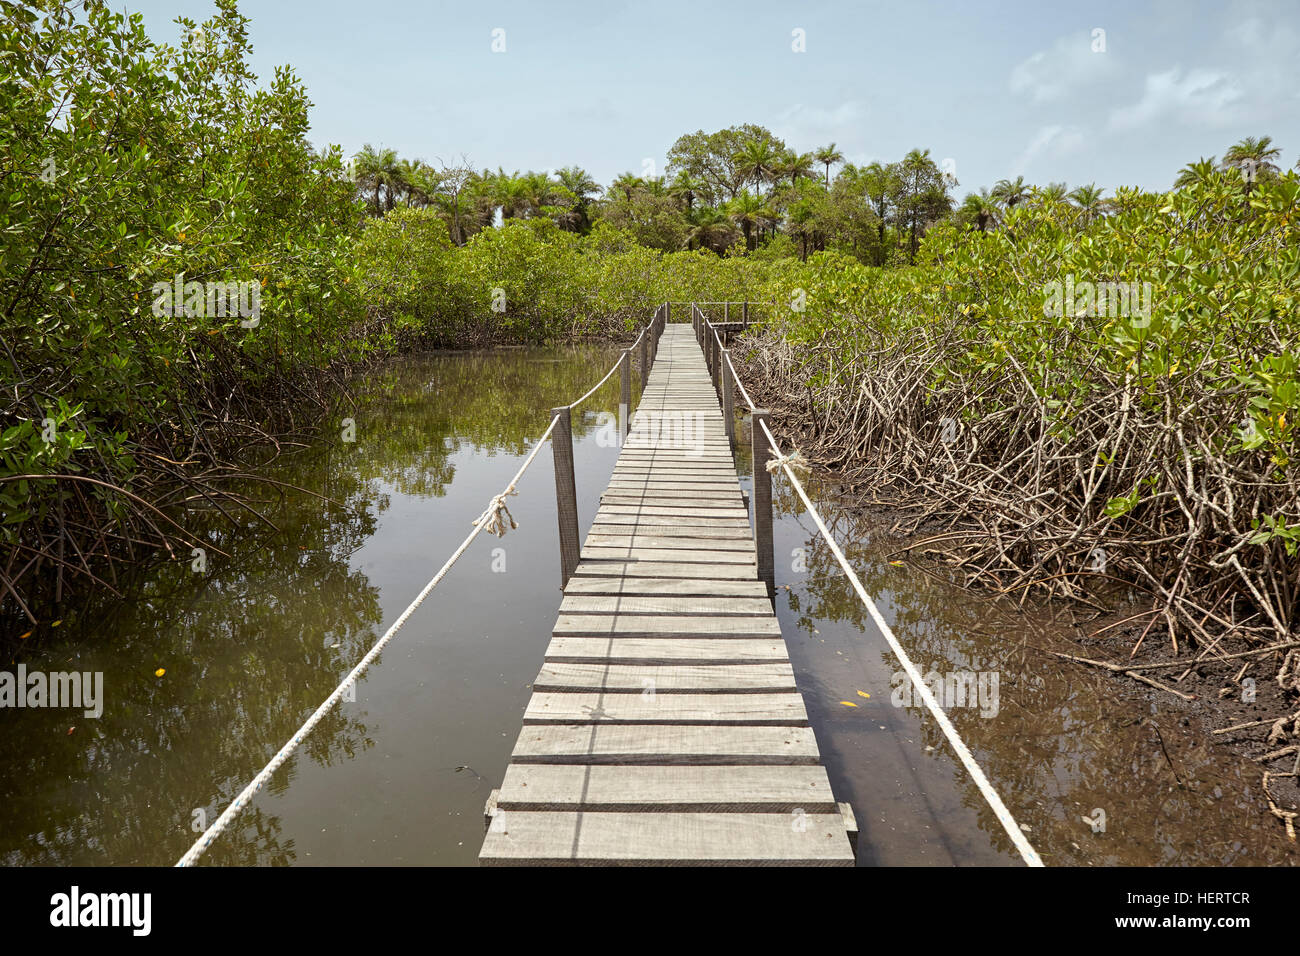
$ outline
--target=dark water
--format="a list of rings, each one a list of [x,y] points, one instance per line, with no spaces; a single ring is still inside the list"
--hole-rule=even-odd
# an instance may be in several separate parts
[[[280,464],[276,477],[323,495],[257,493],[274,533],[247,514],[238,530],[212,522],[213,551],[202,574],[183,561],[156,570],[123,601],[4,644],[9,669],[103,671],[106,702],[98,720],[70,710],[0,710],[0,863],[169,864],[178,856],[329,693],[437,570],[490,498],[505,486],[550,418],[545,410],[578,397],[609,368],[616,352],[592,349],[421,357],[393,362],[360,390],[355,442],[326,445]],[[502,539],[481,536],[358,684],[356,700],[337,706],[204,859],[214,864],[475,864],[483,830],[483,802],[503,775],[560,600],[550,450],[542,451],[509,505],[520,527]],[[997,709],[953,708],[954,722],[1049,865],[1276,863],[1291,859],[1286,843],[1260,808],[1256,768],[1191,741],[1203,739],[1139,702],[1118,703],[1103,676],[1052,659],[1071,623],[1061,610],[1017,614],[886,557],[897,544],[868,519],[854,519],[827,493],[818,505],[921,671],[998,673]],[[861,830],[860,863],[889,865],[1016,864],[1019,858],[931,720],[891,701],[896,663],[784,482],[776,482],[778,611],[837,797],[853,803]],[[597,413],[617,410],[613,381],[574,420],[580,519],[589,524],[618,452],[604,440]],[[1104,833],[1082,820],[1100,807],[1107,814]]]

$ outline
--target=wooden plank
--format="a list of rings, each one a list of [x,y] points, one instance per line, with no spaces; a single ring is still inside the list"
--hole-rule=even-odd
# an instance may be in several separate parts
[[[655,614],[649,615],[619,614],[560,614],[553,629],[553,636],[598,637],[659,637],[692,636],[727,638],[780,637],[781,633],[778,621],[773,614],[764,615],[723,617]]]
[[[797,693],[740,694],[692,693],[646,695],[618,693],[564,693],[534,692],[523,715],[524,723],[576,723],[587,722],[645,724],[684,724],[784,726],[807,726],[808,718],[801,695]]]
[[[699,565],[678,560],[641,560],[601,559],[591,558],[580,562],[573,579],[584,576],[621,578],[629,576],[643,578],[687,579],[698,580],[702,574]],[[716,564],[708,567],[707,574],[711,580],[756,580],[756,564]]]
[[[748,532],[739,528],[695,529],[696,533],[689,533],[683,528],[679,534],[675,529],[614,525],[600,525],[592,527],[586,540],[588,546],[607,548],[634,548],[706,550],[713,552],[746,552],[752,554],[754,550],[752,538]]]
[[[766,597],[753,597],[605,596],[592,596],[569,593],[562,599],[560,614],[686,615],[762,617],[771,613],[771,606]]]
[[[716,664],[770,663],[788,661],[788,653],[783,641],[778,638],[758,639],[700,637],[646,638],[623,637],[607,638],[554,636],[545,653],[545,661],[580,663],[671,664],[681,663]]]
[[[655,515],[672,518],[729,519],[748,520],[748,513],[743,501],[738,489],[732,493],[702,493],[692,502],[692,492],[678,492],[676,498],[648,497],[638,493],[637,497],[624,493],[603,496],[599,503],[599,511],[606,514]]]
[[[533,684],[534,692],[596,692],[617,693],[770,693],[795,691],[797,687],[790,663],[705,665],[580,664],[563,662],[545,662]]]
[[[698,515],[667,515],[651,513],[633,513],[609,511],[602,507],[597,512],[595,524],[639,527],[663,529],[675,529],[673,536],[695,536],[693,532],[747,530],[749,526],[748,519],[743,514],[711,516]]]
[[[754,551],[697,550],[683,550],[668,548],[654,548],[635,546],[608,547],[595,545],[584,545],[581,554],[582,560],[608,560],[713,564],[737,564],[757,569]],[[704,571],[697,569],[694,574],[712,574],[712,571]]]
[[[717,580],[693,578],[605,577],[590,575],[581,576],[575,575],[564,593],[571,596],[586,595],[635,595],[642,596],[671,595],[681,597],[699,596],[706,597],[766,597],[766,587],[756,580]]]
[[[792,825],[791,816],[783,813],[649,812],[540,812],[508,811],[502,828],[490,828],[479,858],[484,865],[762,865],[778,860],[787,865],[854,865],[839,812],[803,814],[799,826]]]
[[[839,812],[826,772],[821,766],[648,766],[516,764],[508,768],[494,805],[503,811],[590,810],[613,812],[707,812],[830,813]]]
[[[533,725],[522,727],[511,758],[514,763],[543,764],[642,765],[810,765],[819,763],[819,753],[811,727],[635,726],[589,723],[566,725]]]

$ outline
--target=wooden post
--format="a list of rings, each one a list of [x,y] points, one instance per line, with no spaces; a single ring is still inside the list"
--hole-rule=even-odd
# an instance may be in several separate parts
[[[753,474],[754,530],[759,580],[765,582],[770,600],[774,603],[775,593],[774,552],[771,475],[766,469],[767,462],[773,457],[770,443],[761,425],[769,421],[770,411],[766,409],[756,409],[751,413],[753,462]]]
[[[748,302],[746,299],[743,304],[742,316],[744,327],[747,329],[749,322],[749,315]]]
[[[620,406],[619,410],[621,439],[625,442],[628,436],[630,427],[631,399],[631,377],[632,349],[628,348],[623,351],[620,372]]]
[[[649,351],[649,334],[648,330],[640,337],[640,360],[641,388],[644,393],[648,381],[649,373],[648,359]]]
[[[560,417],[551,438],[553,448],[561,565],[562,587],[566,586],[578,564],[580,553],[570,409],[566,406],[552,409],[552,415]]]
[[[724,304],[724,324],[729,322],[729,301]]]
[[[729,350],[723,349],[721,363],[722,401],[722,410],[724,421],[724,425],[730,448],[734,453],[735,441],[734,418],[734,389],[732,381],[731,367],[729,363]]]
[[[715,391],[715,395],[720,395],[721,388],[720,383],[721,349],[719,330],[715,328],[710,336],[711,340],[711,351],[713,360],[712,367],[712,379],[711,383]]]

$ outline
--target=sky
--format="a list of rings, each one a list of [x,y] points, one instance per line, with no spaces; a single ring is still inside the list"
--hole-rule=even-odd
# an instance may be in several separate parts
[[[887,3],[633,0],[442,3],[411,0],[243,0],[239,10],[251,19],[254,70],[268,79],[277,65],[292,65],[313,100],[311,140],[341,145],[349,156],[366,143],[394,148],[403,157],[523,171],[580,165],[604,184],[623,172],[662,175],[670,146],[681,134],[751,122],[768,128],[802,153],[834,142],[849,162],[893,161],[919,146],[958,179],[957,196],[1020,174],[1030,181],[1168,189],[1181,166],[1222,152],[1245,136],[1272,135],[1286,168],[1300,160],[1300,0],[1053,2],[891,0]],[[177,14],[202,21],[214,7],[198,0],[112,0],[113,8],[142,12],[154,40],[177,42]]]

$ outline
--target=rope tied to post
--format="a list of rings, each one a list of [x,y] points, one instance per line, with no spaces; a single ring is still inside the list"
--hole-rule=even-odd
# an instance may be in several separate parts
[[[792,470],[799,473],[806,474],[810,473],[810,464],[799,450],[795,449],[788,455],[777,455],[766,463],[765,468],[768,473],[775,474],[783,467],[787,466]]]
[[[517,495],[517,491],[511,488],[493,497],[482,515],[471,523],[476,526],[483,524],[483,530],[498,537],[504,537],[507,531],[517,529],[518,525],[508,509],[505,498],[511,495]]]

